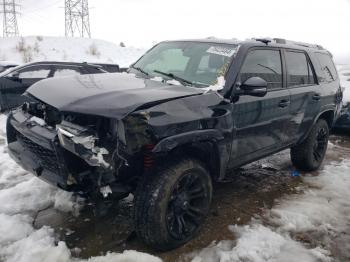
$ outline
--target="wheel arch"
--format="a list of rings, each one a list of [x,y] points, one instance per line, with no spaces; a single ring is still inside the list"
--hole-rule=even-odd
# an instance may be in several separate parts
[[[172,158],[172,156],[184,156],[188,157],[193,158],[200,161],[208,169],[211,176],[214,180],[218,180],[220,176],[223,169],[222,166],[222,154],[220,151],[219,142],[223,137],[218,130],[200,130],[202,131],[191,132],[166,138],[162,140],[154,147],[153,151],[154,153],[162,155],[163,158]]]
[[[335,117],[335,111],[333,110],[326,110],[319,114],[314,123],[314,124],[320,119],[322,119],[326,121],[329,127],[330,130],[333,126]]]
[[[318,114],[314,119],[313,123],[312,124],[309,128],[296,144],[299,144],[303,142],[309,135],[312,129],[319,119],[322,119],[326,121],[328,125],[329,129],[331,129],[334,123],[335,115],[335,110],[333,109],[326,109]]]

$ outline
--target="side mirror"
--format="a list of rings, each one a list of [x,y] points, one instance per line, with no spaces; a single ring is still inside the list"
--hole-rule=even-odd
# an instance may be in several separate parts
[[[263,79],[259,77],[253,77],[249,78],[239,86],[240,92],[237,93],[240,95],[249,95],[253,96],[262,97],[266,95],[267,93],[267,82]]]

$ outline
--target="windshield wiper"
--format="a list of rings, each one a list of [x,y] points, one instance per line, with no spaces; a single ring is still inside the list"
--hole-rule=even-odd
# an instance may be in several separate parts
[[[154,70],[154,72],[168,77],[178,81],[185,85],[189,85],[193,86],[193,83],[190,81],[175,75],[172,73],[168,73],[157,70]]]
[[[149,73],[144,70],[143,69],[139,67],[131,66],[131,68],[136,70],[148,76],[149,76]]]
[[[257,64],[257,65],[265,68],[271,71],[275,74],[278,74],[278,72],[273,69],[272,68],[261,64]]]

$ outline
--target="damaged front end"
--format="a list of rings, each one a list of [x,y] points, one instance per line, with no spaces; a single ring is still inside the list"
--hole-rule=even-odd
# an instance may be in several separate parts
[[[128,113],[114,118],[109,115],[109,111],[105,115],[93,115],[77,112],[60,110],[36,99],[35,102],[27,103],[10,114],[8,118],[7,131],[9,152],[14,160],[25,169],[51,184],[65,190],[75,192],[88,197],[101,199],[122,199],[134,192],[141,179],[149,174],[158,166],[163,164],[174,155],[194,154],[210,165],[215,179],[220,179],[226,167],[231,147],[232,119],[229,113],[231,104],[225,101],[221,96],[214,92],[209,92],[200,97],[192,94],[187,96],[168,100],[131,108]]]
[[[142,163],[142,152],[134,154],[126,147],[124,126],[123,121],[96,116],[59,112],[54,108],[40,102],[26,104],[21,108],[14,111],[9,115],[7,129],[9,152],[19,165],[40,178],[62,189],[78,193],[90,197],[111,197],[120,199],[126,197],[135,187],[137,174],[142,172],[143,166],[139,166],[138,162]]]
[[[96,167],[100,167],[108,169],[112,166],[103,158],[111,153],[107,149],[103,147],[99,147],[97,144],[99,138],[86,128],[66,122],[64,122],[56,126],[57,133],[60,144],[62,147],[85,160],[90,166]]]

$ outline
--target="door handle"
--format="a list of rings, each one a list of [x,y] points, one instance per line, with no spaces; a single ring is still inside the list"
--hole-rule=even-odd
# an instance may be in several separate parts
[[[290,105],[290,101],[288,100],[281,100],[279,104],[277,105],[281,108],[285,108],[289,106]]]
[[[313,100],[318,101],[321,99],[321,95],[319,94],[314,94],[312,98]]]

